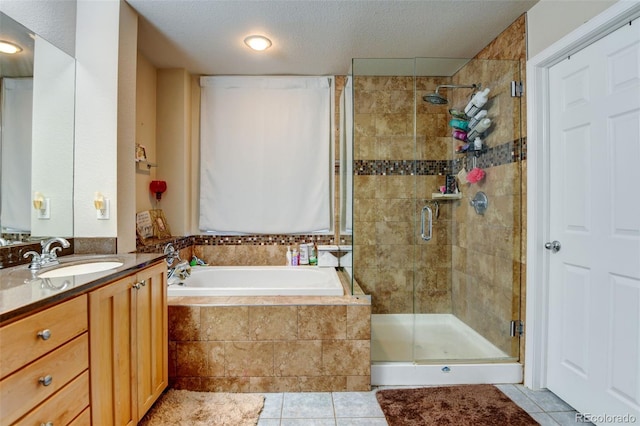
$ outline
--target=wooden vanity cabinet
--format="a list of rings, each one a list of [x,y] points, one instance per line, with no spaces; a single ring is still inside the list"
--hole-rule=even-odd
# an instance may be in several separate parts
[[[87,295],[81,295],[0,327],[0,425],[17,425],[50,424],[61,425],[74,424],[88,424],[81,420],[89,411],[89,365],[88,354],[89,342],[87,322]]]
[[[136,425],[168,385],[168,322],[166,266],[163,262],[144,269],[133,275],[115,281],[89,293],[90,376],[91,398],[91,417],[93,425]]]

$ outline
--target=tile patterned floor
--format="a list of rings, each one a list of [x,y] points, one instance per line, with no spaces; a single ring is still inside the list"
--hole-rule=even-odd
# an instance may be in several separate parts
[[[382,410],[376,401],[375,390],[370,392],[355,392],[265,393],[265,404],[257,426],[387,426]],[[539,391],[533,391],[521,385],[510,385],[496,385],[499,389],[526,411],[543,426],[587,425],[592,423],[577,422],[575,410],[555,395],[547,390]]]

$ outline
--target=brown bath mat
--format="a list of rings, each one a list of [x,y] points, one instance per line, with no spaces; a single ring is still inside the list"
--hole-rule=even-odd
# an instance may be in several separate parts
[[[432,387],[409,389],[391,389],[377,391],[376,396],[390,426],[443,425],[462,426],[466,425],[481,426],[520,426],[539,425],[536,421],[497,388],[491,385],[466,385],[462,386]]]
[[[208,426],[212,425],[221,426],[256,426],[259,416],[264,404],[264,396],[259,394],[237,393],[196,392],[192,391],[171,389],[162,395],[140,422],[139,425],[150,426],[178,425],[183,426]]]

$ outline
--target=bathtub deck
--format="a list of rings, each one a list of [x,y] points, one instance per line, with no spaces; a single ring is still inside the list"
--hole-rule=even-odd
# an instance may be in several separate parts
[[[172,296],[168,298],[168,306],[272,306],[311,305],[370,305],[370,300],[368,296],[361,295],[357,296]]]

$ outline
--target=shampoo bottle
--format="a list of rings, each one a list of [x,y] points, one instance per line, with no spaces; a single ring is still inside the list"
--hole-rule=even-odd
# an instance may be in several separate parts
[[[468,126],[469,130],[473,130],[473,129],[482,119],[486,118],[487,114],[487,110],[480,110],[474,117],[469,120]]]
[[[488,96],[490,89],[486,87],[483,91],[476,93],[467,105],[464,110],[465,114],[469,117],[474,117],[480,110],[485,104],[488,100]]]
[[[286,259],[286,266],[292,266],[292,254],[291,247],[289,246],[287,246]]]
[[[468,128],[468,123],[466,120],[456,119],[451,119],[449,123],[449,125],[455,129],[466,131]]]
[[[464,132],[460,130],[455,130],[452,132],[452,136],[456,139],[460,140],[461,141],[466,141],[467,139],[467,134]]]
[[[309,246],[306,244],[302,244],[300,245],[299,258],[299,265],[308,265],[309,263]]]
[[[294,266],[298,266],[299,264],[299,254],[298,249],[294,247],[292,251],[292,261],[291,265]]]
[[[474,127],[472,131],[467,134],[467,139],[470,141],[475,139],[475,138],[483,133],[490,127],[491,123],[491,119],[487,118],[484,118]]]

